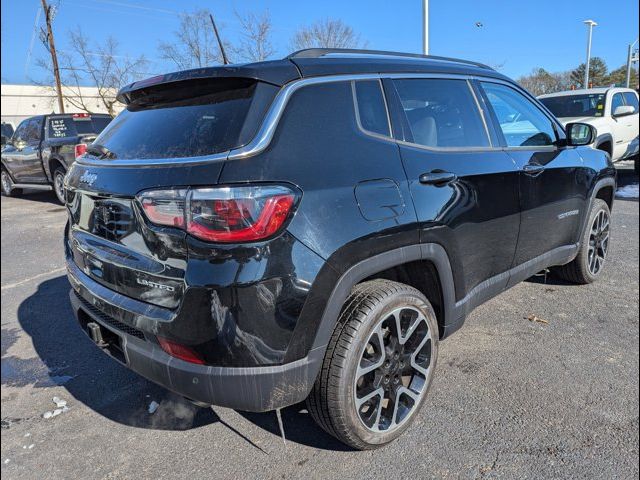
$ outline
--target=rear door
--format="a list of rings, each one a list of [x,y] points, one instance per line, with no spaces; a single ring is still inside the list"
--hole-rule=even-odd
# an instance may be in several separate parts
[[[506,152],[515,162],[519,171],[520,198],[522,214],[520,232],[514,266],[533,260],[557,248],[568,246],[577,242],[581,217],[586,214],[587,173],[583,166],[583,161],[574,147],[559,147],[564,135],[559,126],[537,105],[533,99],[514,86],[486,80],[479,83],[491,111],[493,122],[497,127]]]
[[[625,104],[634,108],[634,113],[628,115],[624,117],[620,117],[620,120],[624,120],[627,131],[626,135],[626,139],[627,148],[625,152],[625,156],[628,157],[638,153],[639,145],[639,125],[640,113],[638,97],[637,93],[629,91],[622,94],[625,101]]]
[[[509,275],[501,275],[509,269],[514,257],[520,220],[518,189],[518,170],[513,159],[495,145],[496,137],[488,128],[484,118],[484,108],[475,93],[471,82],[463,78],[417,78],[392,80],[396,95],[396,107],[401,113],[400,118],[404,126],[395,136],[404,135],[400,149],[420,225],[421,241],[441,243],[448,253],[454,272],[457,300],[469,300],[476,304],[504,289]],[[494,276],[494,281],[485,282]]]

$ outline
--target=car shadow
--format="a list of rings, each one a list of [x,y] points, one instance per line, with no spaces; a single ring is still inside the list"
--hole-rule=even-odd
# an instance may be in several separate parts
[[[68,298],[69,284],[64,275],[41,282],[36,291],[18,306],[18,321],[23,330],[30,336],[38,358],[23,359],[6,353],[19,336],[19,329],[2,329],[2,386],[21,386],[32,385],[36,388],[63,386],[73,398],[110,420],[132,427],[161,430],[189,430],[218,422],[258,449],[263,450],[238,429],[221,419],[212,408],[202,408],[127,369],[99,350],[76,323]],[[281,410],[287,440],[322,449],[342,450],[346,447],[317,427],[300,404]],[[246,419],[267,432],[280,436],[275,412],[255,413],[237,412]],[[153,414],[149,414],[148,409],[152,401],[160,405]],[[55,408],[53,404],[43,406],[43,412]]]
[[[21,201],[31,201],[50,204],[55,207],[63,208],[63,206],[59,203],[55,194],[53,191],[48,191],[23,189],[23,192],[19,195],[11,198]]]

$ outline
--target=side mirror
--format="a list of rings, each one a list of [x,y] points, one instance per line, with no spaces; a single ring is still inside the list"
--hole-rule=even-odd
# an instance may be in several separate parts
[[[21,139],[16,139],[12,141],[12,145],[18,150],[21,150],[25,148],[27,144],[27,142]]]
[[[567,137],[567,144],[570,146],[582,146],[591,144],[597,138],[597,130],[591,125],[584,123],[569,123],[565,126]]]
[[[613,113],[613,117],[617,117],[629,115],[635,113],[635,109],[632,105],[627,105],[617,106]]]

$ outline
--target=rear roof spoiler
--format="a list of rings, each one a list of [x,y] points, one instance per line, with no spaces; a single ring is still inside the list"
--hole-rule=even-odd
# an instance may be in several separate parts
[[[265,62],[200,68],[170,73],[149,78],[129,84],[121,89],[115,99],[125,104],[130,104],[131,93],[150,87],[192,80],[220,78],[235,78],[252,79],[272,84],[277,86],[281,86],[293,80],[301,78],[297,69],[293,63],[287,60]]]

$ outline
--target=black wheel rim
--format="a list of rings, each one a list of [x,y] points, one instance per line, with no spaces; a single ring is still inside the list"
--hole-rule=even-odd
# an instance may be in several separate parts
[[[360,420],[367,429],[376,432],[390,432],[405,424],[416,410],[430,383],[432,374],[433,341],[427,319],[419,309],[407,306],[395,309],[380,320],[362,349],[359,357],[360,361],[355,375],[354,394],[355,406]]]
[[[11,192],[12,188],[12,182],[8,174],[4,171],[3,170],[0,174],[0,179],[2,186],[3,191],[7,194]]]
[[[608,213],[604,210],[600,210],[596,216],[592,225],[589,238],[588,261],[588,266],[589,272],[593,275],[597,275],[603,268],[606,257],[608,251],[610,235],[610,221]]]
[[[58,198],[61,202],[64,202],[64,174],[60,174],[59,172],[55,174],[54,183],[55,192]]]

